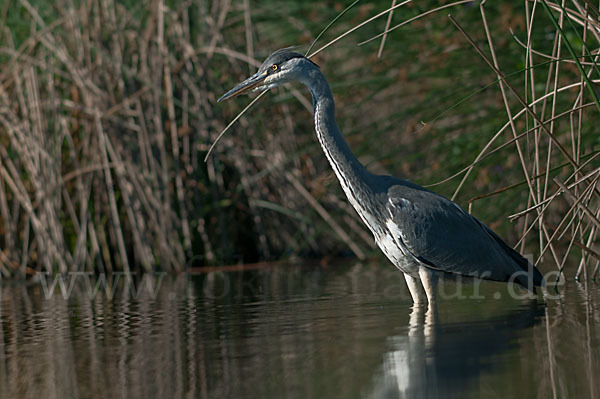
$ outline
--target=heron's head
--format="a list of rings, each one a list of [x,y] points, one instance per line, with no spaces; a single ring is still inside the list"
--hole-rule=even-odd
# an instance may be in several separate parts
[[[270,89],[291,81],[299,79],[311,69],[319,68],[318,66],[301,54],[285,49],[280,49],[271,54],[264,62],[256,73],[237,85],[218,99],[218,102],[252,91],[262,91]]]

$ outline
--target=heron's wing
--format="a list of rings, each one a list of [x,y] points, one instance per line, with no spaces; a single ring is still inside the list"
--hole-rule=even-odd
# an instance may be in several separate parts
[[[400,245],[404,245],[414,257],[431,268],[456,274],[476,276],[494,280],[505,281],[509,279],[510,275],[521,268],[497,241],[501,240],[484,225],[453,202],[439,195],[408,182],[391,186],[388,190],[387,210],[389,218],[387,225],[390,232]]]

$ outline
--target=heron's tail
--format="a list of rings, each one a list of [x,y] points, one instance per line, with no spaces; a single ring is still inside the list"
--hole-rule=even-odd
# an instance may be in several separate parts
[[[519,283],[521,285],[534,293],[536,293],[535,287],[540,286],[544,287],[545,283],[542,275],[538,268],[537,268],[525,258],[517,252],[511,248],[510,249],[513,253],[509,253],[512,259],[516,261],[516,262],[522,270],[517,278],[515,278],[515,282]],[[524,270],[527,274],[522,274]]]
[[[490,229],[486,227],[488,232],[495,240],[509,257],[519,266],[520,270],[516,272],[520,274],[513,280],[534,293],[536,293],[535,287],[540,286],[544,286],[544,281],[543,276],[537,267],[536,267],[519,253],[509,246]],[[522,274],[523,270],[526,274]]]

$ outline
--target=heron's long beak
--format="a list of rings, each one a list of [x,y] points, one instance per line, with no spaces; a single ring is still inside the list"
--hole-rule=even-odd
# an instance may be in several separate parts
[[[220,102],[227,99],[240,95],[249,91],[259,86],[264,80],[268,76],[266,71],[262,74],[257,73],[251,76],[230,90],[218,99],[217,102]]]

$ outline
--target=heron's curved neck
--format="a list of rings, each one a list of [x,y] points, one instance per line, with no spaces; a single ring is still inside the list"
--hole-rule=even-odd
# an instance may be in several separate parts
[[[370,202],[372,195],[371,188],[368,184],[371,180],[371,175],[353,154],[338,127],[335,118],[334,100],[329,86],[323,74],[319,70],[313,69],[300,80],[309,88],[313,99],[315,128],[318,139],[327,158],[350,202],[364,219],[364,211],[372,212],[373,206]],[[365,220],[370,227],[370,223]]]
[[[338,178],[342,175],[361,175],[367,172],[364,167],[353,154],[338,127],[335,118],[335,108],[333,96],[329,86],[324,76],[320,71],[315,69],[308,74],[308,78],[304,82],[309,89],[312,95],[314,111],[314,118],[316,133],[320,143],[328,159]]]

